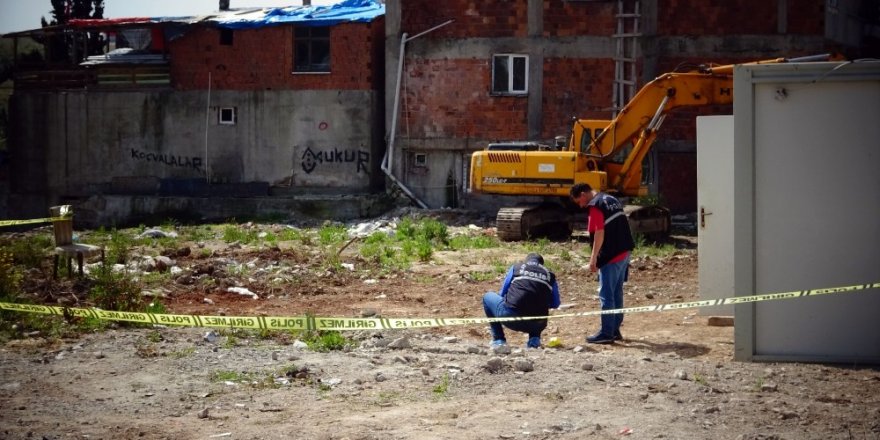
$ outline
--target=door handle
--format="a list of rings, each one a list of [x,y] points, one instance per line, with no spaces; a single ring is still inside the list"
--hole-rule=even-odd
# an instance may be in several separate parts
[[[701,207],[700,210],[700,226],[701,228],[705,228],[705,217],[709,215],[712,215],[712,212],[706,212],[705,207]]]

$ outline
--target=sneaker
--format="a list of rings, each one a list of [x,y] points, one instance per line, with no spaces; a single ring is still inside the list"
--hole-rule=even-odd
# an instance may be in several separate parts
[[[493,340],[490,344],[490,347],[499,347],[507,345],[506,340],[502,339],[495,339],[497,340]]]
[[[614,337],[610,337],[600,332],[596,333],[596,334],[586,337],[586,342],[594,344],[610,344],[614,342]]]
[[[541,346],[541,338],[539,337],[529,337],[529,338],[526,345],[527,348],[540,348]]]

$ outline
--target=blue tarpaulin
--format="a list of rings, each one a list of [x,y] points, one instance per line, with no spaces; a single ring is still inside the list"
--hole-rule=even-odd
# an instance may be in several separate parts
[[[249,29],[282,24],[295,24],[305,26],[327,26],[350,22],[369,22],[385,14],[385,5],[375,0],[345,0],[330,6],[294,6],[274,8],[267,8],[250,13],[238,14],[224,14],[213,17],[205,21],[216,24],[218,27],[232,29]]]

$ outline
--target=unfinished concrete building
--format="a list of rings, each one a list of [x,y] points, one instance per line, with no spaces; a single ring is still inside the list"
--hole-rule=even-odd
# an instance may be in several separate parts
[[[398,180],[428,207],[463,206],[491,211],[497,206],[510,205],[512,197],[467,195],[469,155],[491,142],[517,140],[551,141],[556,136],[569,136],[572,117],[609,119],[647,81],[684,63],[732,63],[779,57],[793,57],[835,51],[850,57],[868,56],[878,40],[880,15],[875,2],[854,0],[742,0],[717,2],[662,0],[542,0],[490,1],[450,0],[441,2],[421,0],[388,0],[386,23],[386,123],[391,141],[389,168]],[[677,214],[696,211],[695,115],[732,112],[730,106],[674,112],[666,118],[646,166],[649,187]]]
[[[66,34],[102,32],[113,46],[77,65],[18,65],[11,105],[11,191],[9,204],[12,217],[45,216],[46,207],[63,202],[77,205],[77,223],[99,225],[142,221],[150,217],[228,218],[297,211],[318,216],[333,215],[344,218],[376,214],[369,197],[331,200],[322,205],[310,197],[323,194],[383,194],[384,182],[379,166],[383,154],[384,76],[384,5],[370,0],[349,0],[337,6],[301,6],[228,10],[201,17],[70,21],[61,31]],[[53,30],[41,29],[7,36],[42,34]]]

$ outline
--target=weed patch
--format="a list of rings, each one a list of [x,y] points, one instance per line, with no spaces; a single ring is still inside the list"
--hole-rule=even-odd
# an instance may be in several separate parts
[[[450,238],[448,246],[450,250],[481,249],[495,248],[500,246],[500,242],[497,237],[484,235],[458,235]]]
[[[498,275],[492,271],[470,271],[467,276],[469,280],[476,282],[488,281],[493,279]]]
[[[433,393],[441,396],[445,395],[448,391],[450,382],[449,375],[447,372],[442,377],[440,381],[437,385],[433,387]]]
[[[47,258],[48,253],[53,246],[53,239],[47,235],[36,235],[17,240],[13,240],[7,244],[3,245],[4,252],[8,253],[11,257],[12,263],[20,265],[28,268],[33,267],[40,267]]]
[[[648,256],[661,258],[670,256],[676,252],[677,250],[674,245],[668,243],[666,244],[658,244],[648,243],[644,235],[638,234],[634,237],[635,247],[633,253],[634,256]]]
[[[299,337],[311,350],[321,352],[326,352],[338,350],[342,350],[347,346],[353,345],[352,341],[344,336],[339,331],[310,331],[301,333]]]
[[[131,311],[135,311],[142,310],[144,306],[144,300],[141,294],[141,285],[136,281],[127,273],[117,273],[107,266],[102,266],[96,271],[95,285],[90,289],[89,297],[96,307],[106,310]]]
[[[238,225],[227,225],[223,227],[223,241],[227,243],[232,243],[237,242],[243,244],[249,244],[255,242],[257,239],[257,232],[250,230],[245,230]]]

